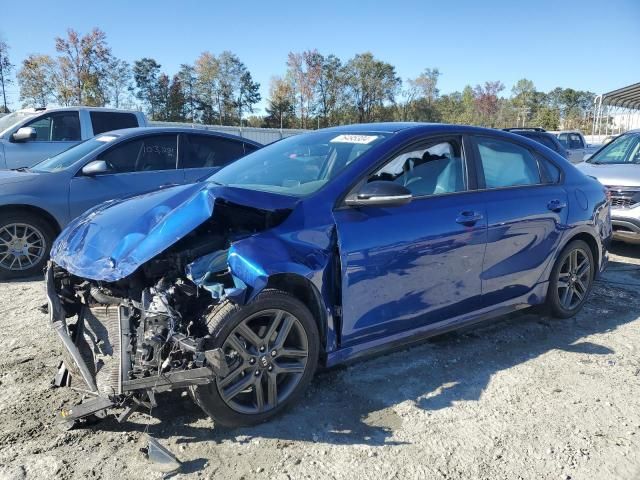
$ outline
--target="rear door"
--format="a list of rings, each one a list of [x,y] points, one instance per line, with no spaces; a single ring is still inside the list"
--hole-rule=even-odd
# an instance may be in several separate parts
[[[525,146],[502,138],[475,136],[474,141],[476,160],[480,172],[479,187],[483,189],[486,202],[488,229],[486,252],[484,258],[482,281],[483,300],[486,307],[526,294],[544,279],[542,275],[561,239],[568,211],[566,190],[561,186],[561,170],[547,159]]]
[[[105,161],[110,167],[110,173],[94,176],[84,176],[81,171],[72,179],[70,187],[70,216],[74,218],[90,208],[107,200],[132,196],[178,184],[184,183],[184,173],[176,168],[178,153],[178,134],[159,134],[139,137],[118,143],[99,155],[96,159]]]
[[[35,128],[36,138],[23,142],[16,142],[10,141],[5,143],[5,153],[7,168],[12,169],[32,166],[41,161],[57,154],[79,143],[81,139],[81,131],[79,115],[78,111],[61,111],[44,114],[26,123],[22,126]]]
[[[392,335],[411,330],[473,311],[480,305],[482,264],[486,238],[486,214],[482,194],[474,191],[475,177],[470,176],[461,136],[424,141],[392,159],[365,181],[386,180],[401,183],[412,192],[413,198],[409,204],[390,207],[373,206],[359,207],[340,207],[333,213],[337,228],[342,270],[342,346],[348,346],[385,339]]]
[[[188,183],[194,182],[212,174],[223,166],[241,157],[245,154],[244,145],[242,141],[222,137],[213,135],[197,134],[181,134],[181,141],[179,168],[184,169],[185,181]]]

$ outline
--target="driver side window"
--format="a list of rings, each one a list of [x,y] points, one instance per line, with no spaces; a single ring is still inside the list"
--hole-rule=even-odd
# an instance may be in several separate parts
[[[449,140],[429,145],[415,150],[400,154],[371,176],[367,181],[386,180],[401,184],[409,190],[414,197],[428,196],[465,191],[467,187],[461,148],[459,142]]]
[[[113,173],[122,173],[167,170],[176,169],[177,149],[177,135],[155,135],[132,140],[113,147],[100,155],[97,160],[105,160]]]
[[[61,141],[80,141],[81,139],[79,116],[77,112],[53,112],[55,113],[46,114],[35,119],[24,125],[27,127],[32,127],[36,132],[36,137],[32,141],[42,142]]]

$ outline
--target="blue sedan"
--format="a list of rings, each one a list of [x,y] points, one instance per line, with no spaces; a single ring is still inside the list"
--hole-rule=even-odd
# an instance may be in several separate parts
[[[180,128],[132,128],[101,134],[32,167],[0,171],[0,280],[41,273],[56,234],[71,220],[88,209],[107,200],[135,195],[171,185],[190,183],[209,175],[227,163],[259,148],[259,144],[235,136],[203,130]]]
[[[539,143],[507,132],[462,126],[393,123],[344,126],[291,137],[259,150],[219,170],[204,183],[172,187],[124,201],[109,202],[72,221],[55,243],[46,279],[51,321],[65,346],[64,383],[94,392],[96,399],[77,416],[113,405],[144,404],[155,391],[188,387],[196,403],[220,425],[247,425],[267,420],[298,398],[319,365],[330,366],[531,306],[544,305],[553,316],[565,318],[575,315],[587,300],[594,281],[606,264],[611,228],[609,205],[603,185],[577,171],[567,160]],[[111,346],[109,355],[94,356],[95,342]],[[92,336],[73,334],[90,327]]]

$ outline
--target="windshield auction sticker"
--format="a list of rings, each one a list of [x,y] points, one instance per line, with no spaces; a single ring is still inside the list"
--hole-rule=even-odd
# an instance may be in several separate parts
[[[372,142],[378,138],[378,136],[366,135],[344,134],[336,137],[329,141],[332,143],[341,143],[364,144],[368,144]]]

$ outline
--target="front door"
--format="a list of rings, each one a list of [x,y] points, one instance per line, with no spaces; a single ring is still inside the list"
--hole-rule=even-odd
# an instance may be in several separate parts
[[[481,194],[469,189],[468,170],[461,139],[457,137],[428,142],[396,157],[367,180],[389,180],[403,184],[413,195],[412,201],[406,205],[393,207],[379,207],[373,206],[353,208],[342,207],[333,212],[337,228],[342,270],[342,346],[349,346],[378,339],[464,314],[477,309],[481,302],[481,276],[486,236],[486,213]]]
[[[93,176],[85,176],[80,172],[72,179],[70,187],[70,218],[74,218],[93,206],[108,200],[133,196],[173,185],[184,183],[184,172],[177,169],[177,146],[178,139],[176,134],[160,134],[132,139],[115,145],[98,156],[97,160],[104,160],[110,168],[109,173]]]
[[[482,277],[483,300],[486,306],[493,305],[527,294],[543,279],[542,275],[550,260],[550,252],[555,251],[561,239],[568,212],[566,191],[560,184],[560,171],[552,162],[523,146],[506,140],[487,137],[476,137],[475,141],[480,173],[480,186],[485,188],[488,228],[487,244]]]

